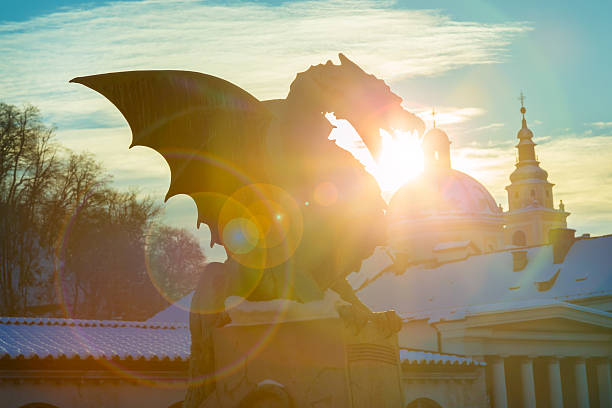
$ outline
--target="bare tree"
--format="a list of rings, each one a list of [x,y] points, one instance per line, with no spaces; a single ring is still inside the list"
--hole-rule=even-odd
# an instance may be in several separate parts
[[[74,317],[139,319],[148,317],[167,305],[160,291],[171,299],[178,299],[193,289],[205,259],[195,237],[186,231],[159,225],[160,206],[147,197],[141,197],[137,191],[119,191],[111,186],[111,178],[91,154],[70,152],[53,142],[53,128],[44,125],[36,108],[29,106],[21,108],[0,103],[0,314],[15,315],[27,313],[33,299],[40,303],[63,303]]]
[[[149,274],[159,290],[168,301],[176,301],[195,289],[199,276],[205,265],[206,259],[196,238],[189,232],[183,229],[175,228],[164,225],[160,225],[151,232],[146,250]]]
[[[50,141],[54,130],[43,125],[38,110],[30,105],[21,109],[5,104],[0,104],[0,290],[2,294],[2,302],[1,307],[4,313],[13,313],[27,307],[28,290],[41,270],[42,255],[40,237],[40,227],[44,219],[42,208],[47,199],[48,186],[54,181],[58,169],[57,146]]]

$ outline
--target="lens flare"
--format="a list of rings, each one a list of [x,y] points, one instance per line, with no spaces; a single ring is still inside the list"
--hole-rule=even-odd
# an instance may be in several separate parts
[[[241,264],[249,268],[258,269],[272,268],[281,264],[288,260],[297,248],[301,240],[303,231],[303,221],[301,212],[295,200],[286,192],[279,187],[267,184],[253,184],[244,187],[235,192],[226,202],[221,209],[219,216],[219,224],[218,228],[221,232],[222,242],[231,257]]]
[[[231,220],[226,224],[223,233],[223,241],[226,245],[226,249],[237,254],[244,254],[249,252],[255,248],[259,242],[259,238],[262,234],[257,225],[249,219],[239,217]]]

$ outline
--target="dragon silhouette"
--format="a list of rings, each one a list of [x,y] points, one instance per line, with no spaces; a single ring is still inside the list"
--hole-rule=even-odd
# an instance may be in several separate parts
[[[385,240],[385,205],[378,184],[353,155],[339,147],[329,137],[332,126],[325,116],[327,111],[350,122],[373,157],[377,157],[381,146],[380,129],[423,132],[424,122],[401,107],[402,100],[381,80],[367,73],[343,54],[339,54],[340,65],[329,61],[297,74],[285,99],[261,101],[232,83],[213,76],[187,71],[128,71],[74,78],[71,82],[80,83],[100,93],[113,103],[127,120],[133,135],[132,144],[152,147],[166,159],[171,171],[171,181],[166,200],[177,194],[190,195],[198,207],[198,226],[204,222],[211,230],[211,245],[217,243],[224,246],[228,255],[227,262],[207,264],[193,298],[190,316],[192,343],[191,378],[204,378],[214,371],[211,329],[230,322],[223,304],[228,296],[237,295],[253,301],[286,298],[304,302],[321,299],[326,289],[332,289],[353,306],[342,313],[346,320],[361,325],[369,319],[384,321],[389,330],[399,330],[395,313],[373,314],[358,298],[345,278]],[[202,381],[189,390],[185,406],[196,407],[214,390],[214,381]]]

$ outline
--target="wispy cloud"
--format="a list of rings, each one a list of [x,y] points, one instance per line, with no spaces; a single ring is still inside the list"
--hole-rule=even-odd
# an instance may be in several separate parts
[[[352,1],[307,1],[287,3],[278,6],[250,3],[213,4],[192,0],[151,1],[115,2],[89,9],[77,9],[43,16],[24,22],[0,25],[0,49],[4,57],[0,67],[0,97],[9,102],[33,102],[60,123],[67,123],[77,115],[101,114],[107,107],[107,102],[88,91],[66,82],[75,76],[129,69],[181,69],[201,71],[228,79],[260,98],[284,97],[295,73],[335,56],[342,50],[369,71],[391,81],[406,76],[438,74],[467,65],[496,63],[504,60],[511,39],[531,29],[524,23],[485,24],[453,21],[447,16],[433,10],[407,10],[395,8],[393,3],[366,0]]]
[[[448,127],[452,125],[456,125],[472,119],[475,117],[483,115],[486,111],[484,109],[476,107],[456,107],[445,106],[441,107],[435,107],[435,113],[433,108],[414,108],[406,107],[407,110],[413,112],[426,122],[428,127],[433,127],[433,120],[435,119],[436,126],[440,127],[444,126]]]
[[[612,128],[612,121],[596,121],[598,122],[587,123],[587,125],[590,125],[600,129],[605,128]]]
[[[473,129],[472,133],[473,132],[478,132],[486,130],[497,129],[504,127],[506,125],[503,123],[493,123]]]

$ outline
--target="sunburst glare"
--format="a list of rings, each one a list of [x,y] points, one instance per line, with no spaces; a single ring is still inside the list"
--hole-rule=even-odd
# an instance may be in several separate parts
[[[333,113],[326,113],[326,117],[335,127],[330,134],[329,139],[335,141],[338,146],[348,151],[365,166],[366,170],[375,177],[385,197],[391,194],[408,181],[414,178],[423,171],[423,155],[419,138],[416,134],[409,132],[394,131],[393,135],[381,129],[382,145],[380,156],[375,160],[357,132],[347,120],[337,119]]]

